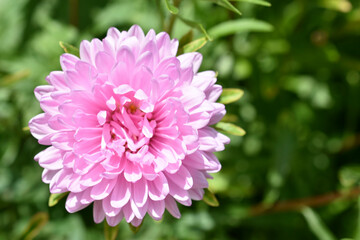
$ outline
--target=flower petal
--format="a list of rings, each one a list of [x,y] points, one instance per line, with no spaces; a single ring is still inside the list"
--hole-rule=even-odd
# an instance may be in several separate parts
[[[127,204],[131,196],[131,185],[126,181],[122,175],[120,175],[118,179],[118,184],[116,184],[111,195],[111,199],[110,203],[112,207],[117,208],[121,208]]]
[[[66,201],[66,205],[65,206],[67,211],[71,213],[73,213],[81,210],[88,206],[90,204],[82,204],[80,201],[82,193],[73,193],[71,192],[68,196]]]
[[[170,214],[176,218],[180,218],[181,216],[180,212],[174,199],[173,198],[168,196],[165,200],[165,204],[166,208],[169,212]]]
[[[102,181],[94,186],[91,191],[91,197],[96,200],[100,200],[103,199],[109,195],[113,189],[117,181],[116,179],[110,179],[112,180],[104,179]]]
[[[105,216],[105,213],[102,207],[102,205],[101,201],[94,201],[93,208],[93,214],[94,222],[96,223],[100,223],[104,220]]]
[[[140,180],[132,184],[133,185],[132,188],[132,198],[137,207],[143,207],[147,200],[148,196],[148,186],[147,182],[145,178],[141,178]]]

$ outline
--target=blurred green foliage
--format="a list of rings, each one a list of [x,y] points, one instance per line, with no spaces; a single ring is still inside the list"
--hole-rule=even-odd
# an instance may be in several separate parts
[[[181,207],[182,217],[179,221],[166,214],[164,220],[156,222],[147,217],[140,231],[135,236],[124,221],[120,224],[119,239],[245,239],[249,240],[274,239],[360,239],[359,201],[354,198],[332,201],[315,208],[294,209],[272,213],[264,211],[275,203],[316,196],[336,191],[345,193],[359,186],[360,170],[360,2],[356,0],[274,0],[271,7],[261,0],[230,1],[233,7],[242,13],[240,17],[225,1],[183,0],[176,8],[173,1],[147,0],[0,0],[0,239],[21,239],[37,235],[35,239],[103,239],[103,225],[93,224],[91,207],[70,215],[65,211],[63,198],[55,207],[48,208],[49,187],[41,181],[41,169],[32,157],[44,148],[24,129],[29,119],[41,111],[33,93],[34,86],[46,84],[45,77],[51,71],[60,69],[59,57],[63,50],[59,46],[59,40],[78,46],[82,39],[103,38],[110,25],[126,30],[133,24],[139,24],[146,32],[152,27],[158,32],[169,28],[170,20],[174,18],[171,36],[187,42],[198,39],[197,45],[188,45],[188,50],[204,46],[199,50],[204,56],[202,70],[213,69],[218,72],[218,80],[225,88],[242,88],[245,93],[243,98],[227,106],[226,121],[242,126],[248,132],[244,137],[232,136],[232,141],[225,151],[218,154],[223,166],[221,172],[215,175],[210,184],[221,205],[215,208],[196,201],[191,208]],[[251,212],[260,202],[260,213],[253,217]],[[204,30],[214,41],[207,41],[203,34]],[[180,19],[166,10],[169,6]]]

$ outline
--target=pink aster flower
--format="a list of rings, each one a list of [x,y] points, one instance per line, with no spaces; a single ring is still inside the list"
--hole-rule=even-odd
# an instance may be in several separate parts
[[[50,146],[35,156],[35,160],[44,168],[42,176],[43,181],[49,184],[51,193],[69,192],[66,202],[66,210],[72,213],[82,209],[93,203],[93,214],[95,223],[101,223],[105,217],[109,225],[115,226],[123,219],[135,226],[139,225],[147,212],[154,220],[160,220],[166,208],[175,218],[181,217],[176,202],[188,206],[195,200],[201,200],[208,185],[207,178],[212,178],[208,173],[220,171],[221,166],[213,152],[222,151],[229,139],[209,126],[216,123],[225,115],[224,104],[215,103],[222,91],[221,86],[215,84],[216,78],[214,71],[197,72],[203,57],[198,53],[189,53],[177,56],[178,41],[164,32],[157,34],[152,29],[145,35],[139,26],[133,26],[130,30],[121,32],[114,28],[109,29],[106,37],[102,40],[83,41],[80,46],[80,58],[70,54],[63,54],[60,58],[62,71],[53,71],[46,79],[50,85],[40,86],[35,89],[35,94],[44,112],[31,119],[29,124],[32,135],[42,144]]]

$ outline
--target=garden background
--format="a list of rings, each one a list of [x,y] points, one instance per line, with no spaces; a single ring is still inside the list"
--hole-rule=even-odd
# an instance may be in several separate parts
[[[181,207],[182,217],[178,221],[167,213],[162,221],[156,222],[147,216],[141,229],[135,235],[124,220],[120,223],[119,239],[242,239],[251,240],[274,239],[280,240],[313,239],[360,239],[359,193],[360,165],[360,2],[356,0],[274,0],[270,5],[260,0],[235,1],[209,0],[185,0],[179,1],[140,0],[0,0],[0,239],[86,239],[103,239],[103,224],[94,225],[91,207],[74,214],[66,213],[63,199],[53,208],[48,207],[49,189],[41,180],[42,169],[33,159],[34,155],[44,148],[34,139],[26,128],[29,119],[42,111],[33,94],[34,86],[46,84],[45,78],[51,71],[60,69],[59,57],[63,52],[59,40],[79,47],[80,40],[105,37],[108,28],[112,26],[125,31],[133,24],[139,24],[146,32],[152,28],[159,32],[164,30],[171,31],[171,37],[180,39],[181,46],[196,39],[202,46],[203,62],[201,70],[213,69],[218,72],[218,81],[225,88],[242,88],[245,95],[239,100],[226,106],[228,114],[224,120],[239,125],[247,132],[245,136],[230,136],[232,141],[225,151],[218,154],[223,169],[210,181],[210,188],[216,195],[220,206],[212,207],[202,202],[196,202],[190,207]]]

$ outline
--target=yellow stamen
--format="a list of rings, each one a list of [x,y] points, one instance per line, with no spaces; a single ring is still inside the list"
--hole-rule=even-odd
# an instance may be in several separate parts
[[[135,113],[138,108],[136,108],[138,107],[133,104],[132,103],[129,107],[130,112],[133,114]]]

